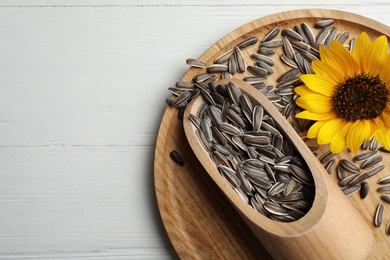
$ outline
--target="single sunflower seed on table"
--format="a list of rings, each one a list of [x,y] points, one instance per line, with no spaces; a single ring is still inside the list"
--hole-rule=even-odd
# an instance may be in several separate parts
[[[384,216],[384,205],[381,203],[379,203],[376,210],[374,221],[374,223],[376,227],[380,227],[382,225]]]
[[[378,181],[378,184],[384,185],[385,184],[390,184],[390,176],[386,176],[382,178]]]
[[[349,171],[353,173],[358,173],[360,170],[357,166],[347,159],[341,159],[339,163],[348,171]]]
[[[360,191],[361,187],[359,184],[354,184],[356,185],[349,186],[342,189],[342,190],[346,197],[348,197],[357,192]]]
[[[383,158],[382,155],[376,155],[372,157],[363,162],[361,166],[359,167],[362,169],[366,169],[371,167],[375,165],[381,161],[382,161]]]
[[[383,194],[383,196],[382,194],[380,198],[383,200],[381,201],[383,201],[389,204],[390,204],[390,195],[388,194]]]
[[[359,185],[361,185],[361,188],[359,192],[360,192],[359,194],[361,199],[365,199],[367,196],[369,192],[370,188],[370,186],[368,182],[363,182]]]
[[[177,164],[184,167],[185,163],[182,157],[178,151],[174,150],[169,153],[171,154],[169,154],[171,159]]]

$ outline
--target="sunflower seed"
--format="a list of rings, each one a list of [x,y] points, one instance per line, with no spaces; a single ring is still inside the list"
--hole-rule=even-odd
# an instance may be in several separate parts
[[[283,49],[285,54],[288,58],[292,60],[294,57],[294,51],[292,46],[290,42],[287,37],[284,37],[283,40]]]
[[[258,38],[255,36],[251,36],[253,37],[250,37],[237,44],[237,47],[240,49],[244,49],[250,47],[254,45],[258,42]]]
[[[215,106],[216,104],[214,100],[209,92],[203,89],[201,89],[200,93],[205,102],[210,105]]]
[[[235,174],[236,174],[234,170],[233,170],[228,167],[221,165],[217,167],[220,172],[225,178],[228,182],[233,188],[237,188],[240,187],[241,184],[239,180],[236,176]]]
[[[260,47],[258,53],[263,55],[267,55],[268,56],[273,55],[275,54],[275,50],[271,49],[273,48],[265,47]]]
[[[352,172],[353,173],[358,173],[360,171],[358,167],[350,161],[346,159],[342,159],[341,161],[340,159],[340,164],[348,171]]]
[[[390,221],[389,221],[386,227],[385,233],[388,235],[390,235]]]
[[[309,44],[302,41],[292,40],[290,40],[291,45],[296,49],[301,51],[304,52],[308,52],[310,50],[311,46]]]
[[[390,150],[387,149],[383,147],[379,147],[378,150],[382,152],[389,153],[390,153]]]
[[[221,64],[227,62],[229,59],[233,54],[233,49],[231,49],[229,50],[217,57],[214,61],[214,63],[219,64]]]
[[[270,66],[274,66],[275,63],[273,59],[265,55],[261,54],[259,54],[255,53],[251,55],[251,58],[257,61],[261,61],[264,62]]]
[[[286,187],[286,183],[278,182],[277,182],[268,190],[268,194],[270,197],[274,197],[278,195],[278,194],[282,194],[284,191]]]
[[[240,98],[242,94],[240,90],[233,82],[229,82],[227,86],[227,93],[230,99],[234,104],[239,105],[240,99]]]
[[[282,54],[280,57],[281,60],[287,65],[293,68],[298,68],[298,66],[296,62],[288,57],[286,54]]]
[[[269,31],[267,35],[263,38],[262,43],[265,42],[271,41],[272,40],[279,34],[280,30],[280,28],[278,27],[274,27],[273,29]]]
[[[177,164],[181,166],[184,166],[185,163],[183,159],[179,153],[175,150],[174,150],[169,153],[171,154],[169,154],[171,159]]]
[[[384,205],[381,203],[379,203],[377,207],[376,213],[375,214],[374,223],[376,227],[380,227],[382,225],[384,214]]]
[[[265,136],[249,136],[244,139],[244,142],[252,146],[269,146],[267,145],[271,144],[271,139],[269,137]]]
[[[359,185],[361,185],[361,190],[360,188],[359,194],[361,199],[365,199],[367,196],[369,192],[370,188],[369,183],[365,182],[363,182]]]
[[[211,142],[213,138],[212,137],[212,133],[211,126],[208,120],[202,119],[201,122],[200,127],[203,132],[203,133],[205,137],[208,142]]]
[[[228,120],[229,119],[232,122],[237,126],[241,128],[245,128],[245,124],[243,120],[235,111],[231,109],[227,109],[224,113],[224,114]]]
[[[390,191],[390,185],[386,185],[388,186],[382,186],[378,188],[377,187],[377,192],[382,193],[389,193]]]
[[[228,69],[230,74],[233,75],[237,72],[237,64],[236,59],[234,55],[233,55],[229,58],[228,63]]]
[[[390,176],[388,176],[381,178],[378,182],[378,184],[384,185],[385,184],[390,184]]]
[[[353,157],[353,161],[358,162],[362,162],[373,156],[377,153],[376,149],[375,151],[366,152],[358,155],[356,155]]]
[[[249,72],[251,72],[253,75],[261,77],[269,75],[268,74],[268,73],[266,69],[258,67],[258,66],[249,65],[247,68]]]
[[[304,59],[305,60],[306,60],[311,63],[312,61],[317,60],[319,59],[314,55],[309,52],[300,52],[300,53]]]
[[[241,51],[238,47],[235,47],[234,50],[234,54],[235,60],[236,58],[238,72],[242,73],[245,72],[246,68],[246,63],[243,55]]]
[[[301,168],[293,164],[291,164],[290,167],[291,173],[301,182],[306,185],[310,186],[314,185],[313,184],[312,176],[307,172]]]
[[[228,72],[223,72],[221,78],[224,79],[231,79],[232,78],[232,74],[231,74]]]
[[[314,27],[317,28],[322,28],[327,27],[333,24],[334,22],[334,20],[332,19],[326,19],[328,20],[323,20],[316,23],[315,23]]]
[[[374,138],[372,138],[369,142],[369,147],[371,150],[375,150],[377,149],[379,145],[378,141]]]
[[[283,41],[280,39],[276,39],[278,40],[274,40],[263,42],[261,43],[261,47],[274,48],[278,48],[283,46]]]
[[[256,65],[261,68],[265,69],[267,72],[267,74],[272,74],[274,73],[274,69],[269,65],[265,62],[261,61],[259,61],[255,63],[257,64]]]
[[[181,93],[177,98],[173,100],[172,105],[172,107],[178,108],[179,107],[186,103],[189,99],[190,99],[191,95],[190,91],[185,91]]]
[[[350,175],[346,177],[339,182],[339,185],[342,187],[347,187],[352,180],[358,176],[358,174],[354,174]]]
[[[282,35],[282,36],[299,41],[303,41],[303,40],[302,36],[298,34],[298,33],[293,30],[289,28],[284,28],[286,29],[283,29],[281,33]]]
[[[337,160],[334,159],[330,160],[325,169],[326,169],[326,171],[330,174],[331,174],[334,168],[336,161]]]
[[[308,43],[309,43],[309,41],[302,29],[298,26],[296,24],[293,28],[294,31],[296,32],[302,37],[303,41],[303,42]]]
[[[266,211],[271,214],[281,216],[285,216],[289,214],[289,212],[278,204],[266,201],[263,206]]]
[[[206,68],[207,67],[206,63],[203,62],[195,59],[189,58],[186,60],[186,64],[192,67],[202,68]]]
[[[197,129],[196,132],[196,134],[198,138],[201,142],[201,143],[206,151],[211,152],[212,148],[212,147],[211,143],[207,141],[202,131],[200,130],[202,129]]]
[[[287,64],[292,67],[298,68],[300,72],[304,73],[305,72],[304,63],[304,59],[300,53],[299,52],[295,52],[294,58],[294,62],[295,66],[294,66]]]
[[[341,43],[342,43],[342,44],[346,42],[349,37],[349,32],[345,31],[343,32],[336,37],[336,40]]]
[[[302,23],[301,26],[301,28],[307,38],[309,42],[315,42],[315,36],[311,29],[306,23]]]
[[[347,177],[345,172],[345,168],[343,167],[339,164],[337,167],[337,173],[339,181],[340,181]]]
[[[228,71],[228,66],[220,64],[212,64],[207,67],[207,72],[210,73],[219,73]]]
[[[331,42],[336,39],[337,29],[337,27],[332,27],[330,30],[330,31],[324,43],[325,46],[330,47]]]
[[[363,173],[357,174],[357,176],[353,179],[352,179],[348,185],[352,185],[359,184],[371,176],[369,174],[368,172],[361,172]]]
[[[333,154],[330,150],[326,152],[319,158],[321,164],[325,164],[331,160],[335,155],[336,154]]]
[[[369,168],[373,166],[381,161],[383,157],[381,155],[377,155],[375,156],[374,156],[370,158],[363,162],[361,166],[360,167],[361,169],[365,169]]]
[[[386,194],[385,194],[381,195],[382,202],[383,201],[387,203],[390,204],[390,195]]]
[[[351,185],[353,186],[349,186],[343,189],[342,190],[346,197],[348,197],[357,192],[361,189],[361,186],[359,185]]]
[[[203,74],[199,74],[197,75],[193,78],[195,82],[203,82],[208,79],[212,76],[210,73],[201,73]]]
[[[253,174],[252,172],[247,172],[245,176],[249,181],[258,187],[260,187],[263,189],[267,190],[271,188],[272,186],[272,184],[269,179],[257,174]]]
[[[222,115],[221,111],[217,109],[214,105],[211,105],[207,107],[207,113],[209,116],[214,126],[218,126],[217,127],[221,125],[223,121],[222,119]]]
[[[326,39],[328,36],[330,32],[330,29],[325,27],[323,28],[322,28],[316,38],[316,42],[319,44],[324,44]]]

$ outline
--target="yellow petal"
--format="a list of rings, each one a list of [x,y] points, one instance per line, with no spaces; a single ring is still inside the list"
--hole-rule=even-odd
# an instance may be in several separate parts
[[[356,120],[352,125],[349,130],[347,135],[346,138],[347,147],[351,150],[352,153],[356,153],[359,149],[364,140],[369,140],[371,136],[371,129],[370,125],[369,120]]]
[[[317,121],[329,120],[335,118],[336,118],[336,114],[332,111],[328,113],[314,113],[307,110],[301,112],[296,115],[297,118],[305,119]]]
[[[360,65],[361,67],[364,62],[364,58],[367,52],[367,50],[370,44],[370,40],[366,32],[362,32],[357,38],[355,44],[354,48],[353,46],[352,54],[356,60]]]
[[[343,83],[345,80],[343,73],[334,68],[329,64],[325,62],[318,60],[316,60],[312,62],[312,66],[313,70],[317,76],[326,80],[332,85],[338,85],[339,83]]]
[[[317,94],[317,93],[309,89],[307,86],[304,85],[302,86],[297,87],[294,89],[296,93],[300,96],[303,96],[309,94]]]
[[[338,131],[336,131],[332,138],[330,145],[331,152],[335,154],[340,152],[347,148],[346,139],[346,133],[347,135],[349,129],[352,124],[352,122],[343,121],[339,127]]]
[[[364,73],[370,74],[374,76],[378,75],[382,68],[385,62],[388,52],[388,42],[386,36],[383,35],[379,37],[369,46],[365,55],[364,69]]]
[[[381,81],[384,82],[389,90],[390,92],[390,72],[389,74],[390,68],[390,56],[389,54],[387,55],[382,68],[379,74],[380,76]]]
[[[338,53],[334,52],[333,50],[329,49],[323,45],[321,45],[320,48],[320,55],[321,61],[323,61],[330,65],[333,69],[337,71],[341,74],[342,78],[347,78],[345,77],[349,76],[348,69],[349,65],[345,64],[344,60],[339,57]]]
[[[309,129],[307,133],[307,137],[310,138],[317,138],[318,134],[319,131],[325,122],[328,122],[326,121],[318,121],[314,123]]]
[[[338,54],[339,58],[339,60],[343,61],[344,69],[345,70],[345,74],[347,77],[351,77],[357,74],[361,73],[358,63],[354,57],[351,53],[344,45],[337,41],[332,41],[331,44],[331,50]]]
[[[374,136],[379,143],[387,149],[390,150],[390,128],[384,127],[382,129],[377,132]]]
[[[326,113],[332,111],[333,107],[332,105],[331,98],[325,96],[320,94],[307,94],[305,95],[300,97],[296,100],[296,104],[302,108],[303,108],[315,113]]]
[[[382,113],[380,117],[382,122],[383,122],[386,127],[390,127],[390,111],[387,107]]]
[[[333,135],[334,137],[335,132],[337,132],[341,123],[343,122],[343,120],[339,118],[334,118],[336,119],[329,120],[322,126],[318,133],[317,140],[318,143],[321,144],[327,144],[331,142]]]
[[[306,85],[311,90],[329,97],[333,96],[336,86],[329,83],[329,81],[324,80],[314,74],[305,74],[301,76],[301,79]]]

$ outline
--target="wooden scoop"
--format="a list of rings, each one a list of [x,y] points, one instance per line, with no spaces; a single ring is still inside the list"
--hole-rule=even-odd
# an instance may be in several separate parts
[[[272,220],[261,214],[248,205],[223,177],[210,157],[208,152],[204,149],[196,134],[196,128],[189,119],[190,114],[196,115],[204,100],[199,96],[187,106],[184,116],[184,130],[190,145],[195,154],[207,172],[227,197],[249,227],[271,255],[276,259],[365,259],[371,250],[374,240],[371,230],[358,211],[353,207],[340,189],[330,177],[318,160],[287,121],[268,99],[252,86],[238,79],[228,79],[216,83],[227,84],[230,80],[252,99],[252,104],[260,104],[268,115],[272,117],[285,138],[289,139],[292,144],[306,162],[313,176],[315,187],[315,196],[311,209],[301,218],[293,222],[280,222]]]

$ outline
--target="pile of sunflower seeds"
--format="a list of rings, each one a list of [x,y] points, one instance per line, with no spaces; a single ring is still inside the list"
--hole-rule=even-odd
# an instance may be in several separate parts
[[[196,126],[198,138],[208,152],[221,174],[241,197],[257,211],[273,220],[288,222],[294,221],[304,216],[311,206],[314,198],[314,182],[306,164],[293,148],[290,142],[283,137],[283,133],[276,127],[271,117],[266,114],[262,106],[253,104],[247,95],[242,93],[232,81],[225,85],[218,85],[214,87],[200,109],[197,115],[191,115],[190,120]]]
[[[350,39],[348,31],[339,32],[332,19],[328,19],[316,22],[312,27],[305,23],[288,28],[281,29],[277,26],[273,28],[260,40],[255,36],[247,37],[233,47],[214,59],[211,65],[195,59],[187,59],[187,65],[201,70],[190,82],[178,81],[175,86],[169,89],[175,98],[166,98],[167,104],[178,109],[178,118],[181,119],[185,108],[190,101],[200,94],[206,101],[216,107],[224,101],[223,96],[213,88],[216,81],[221,78],[237,78],[242,79],[264,94],[286,118],[294,129],[306,140],[304,135],[313,122],[295,118],[295,114],[302,112],[295,102],[296,97],[294,88],[303,84],[299,77],[303,74],[313,73],[311,62],[319,59],[319,46],[324,45],[329,47],[332,40],[337,40],[352,52],[355,42],[355,38]],[[362,200],[369,195],[370,187],[367,179],[376,175],[385,167],[381,162],[381,153],[390,153],[382,147],[378,147],[378,142],[373,139],[363,143],[359,155],[349,160],[345,159],[340,159],[329,151],[321,155],[317,154],[318,146],[309,146],[329,173],[334,173],[338,176],[340,187],[347,197],[359,191]],[[378,227],[383,220],[383,205],[380,201],[374,216],[374,225]],[[390,188],[385,186],[377,188],[377,192],[384,193],[381,198],[385,204],[390,204]],[[386,229],[386,234],[390,235],[390,220]],[[279,69],[285,69],[279,73],[275,68],[275,63]],[[378,182],[379,186],[385,184]]]

